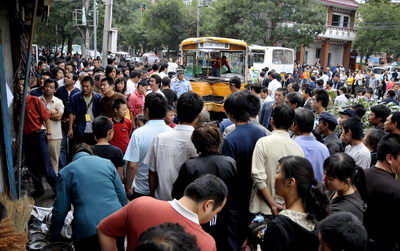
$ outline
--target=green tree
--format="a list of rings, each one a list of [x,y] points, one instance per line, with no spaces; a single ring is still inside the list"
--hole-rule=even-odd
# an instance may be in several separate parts
[[[160,48],[165,48],[169,50],[177,50],[180,42],[188,37],[195,36],[195,19],[193,13],[193,8],[184,4],[182,0],[161,0],[150,6],[143,16],[144,36],[146,38],[148,47],[156,51]]]
[[[292,47],[307,46],[315,39],[318,34],[324,31],[326,15],[326,9],[316,0],[283,0],[279,1],[275,0],[220,0],[213,4],[211,14],[213,18],[208,21],[213,23],[206,28],[207,35],[214,35],[242,39],[251,43],[261,43],[267,45],[271,45],[282,41],[287,46]]]
[[[363,5],[359,8],[360,18],[360,22],[357,28],[357,36],[354,47],[359,54],[367,60],[370,55],[375,54],[386,53],[389,55],[395,55],[396,57],[400,56],[400,33],[398,32],[400,27],[400,22],[397,21],[400,14],[400,5],[384,1],[371,1],[368,3]]]
[[[43,21],[41,20],[37,20],[37,26],[35,42],[36,43],[42,46],[50,47],[62,45],[62,47],[66,41],[68,45],[68,51],[71,52],[72,48],[72,44],[75,38],[80,35],[76,27],[73,26],[72,18],[73,16],[73,10],[81,7],[82,1],[55,1],[50,10],[50,14],[47,20]]]

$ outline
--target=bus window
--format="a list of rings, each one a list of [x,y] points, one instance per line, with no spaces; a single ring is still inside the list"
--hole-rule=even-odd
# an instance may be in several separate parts
[[[265,53],[265,51],[259,50],[256,50],[252,51],[252,62],[255,63],[264,63]]]
[[[289,50],[278,49],[274,49],[276,50],[273,50],[272,61],[273,64],[293,64],[293,52]]]

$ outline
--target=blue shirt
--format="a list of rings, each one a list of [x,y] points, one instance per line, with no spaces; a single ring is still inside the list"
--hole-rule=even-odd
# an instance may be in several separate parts
[[[183,93],[190,91],[192,91],[192,87],[191,86],[190,81],[186,80],[178,80],[172,84],[171,89],[175,91],[177,95],[178,99]]]
[[[298,136],[293,140],[300,145],[304,152],[304,157],[309,160],[313,167],[314,171],[314,175],[317,180],[321,182],[322,182],[323,178],[323,162],[330,156],[329,151],[325,145],[320,142],[316,140],[314,136]]]
[[[83,136],[86,126],[85,114],[87,113],[87,106],[85,101],[81,92],[80,92],[71,96],[69,101],[68,108],[69,113],[76,115],[75,119],[75,123],[78,134],[79,133]],[[94,92],[92,92],[93,97],[92,106],[92,110],[94,118],[95,118],[100,115],[100,105],[101,95]]]
[[[133,184],[134,192],[146,195],[150,195],[148,180],[149,166],[145,164],[144,165],[143,161],[153,141],[154,137],[163,132],[170,131],[173,129],[165,124],[164,120],[149,120],[144,126],[137,129],[133,132],[127,149],[124,158],[126,161],[135,162],[139,162],[139,166],[136,172]]]
[[[74,218],[72,222],[72,239],[77,240],[91,236],[96,234],[96,227],[104,218],[118,210],[128,203],[124,189],[116,169],[111,161],[95,156],[90,155],[85,152],[79,152],[73,157],[73,161],[68,165],[61,169],[57,178],[57,184],[56,188],[57,196],[53,206],[50,231],[54,235],[59,236],[66,216],[70,210],[72,204],[74,209],[73,214]]]
[[[222,154],[232,157],[236,161],[237,173],[232,184],[232,191],[230,191],[230,197],[236,200],[228,202],[229,206],[236,209],[247,210],[248,213],[249,208],[250,198],[252,186],[251,171],[253,151],[257,141],[262,137],[266,136],[265,131],[252,124],[244,124],[242,125],[236,126],[235,130],[233,131],[224,138],[224,142],[222,148]]]
[[[77,88],[75,88],[69,93],[65,86],[62,86],[58,88],[54,95],[55,96],[60,99],[61,99],[65,108],[68,108],[69,101],[70,97],[77,93],[80,93],[80,90]],[[64,119],[68,118],[69,114],[68,109],[65,109],[63,115],[63,119]]]
[[[233,124],[233,122],[228,118],[224,119],[223,119],[219,126],[219,128],[222,134],[223,132],[224,134],[224,130],[229,126]]]
[[[39,87],[35,87],[37,88],[32,89],[30,93],[31,96],[34,96],[39,97],[43,95],[44,95],[44,94],[41,88]]]
[[[265,102],[262,106],[260,113],[259,120],[260,124],[264,126],[265,128],[269,129],[270,127],[270,123],[272,115],[274,101],[269,101],[271,102]]]

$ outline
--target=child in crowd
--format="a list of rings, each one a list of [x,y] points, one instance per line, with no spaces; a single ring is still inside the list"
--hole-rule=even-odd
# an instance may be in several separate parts
[[[146,121],[147,123],[145,116],[141,114],[137,116],[136,115],[135,121],[136,129],[145,125]]]
[[[174,120],[176,115],[175,110],[173,107],[169,106],[167,112],[165,119],[165,123],[172,128],[173,128],[177,125],[173,122]]]
[[[126,102],[122,99],[116,99],[113,104],[113,109],[116,115],[112,117],[114,133],[114,136],[110,142],[110,144],[115,146],[121,149],[124,154],[128,146],[133,127],[132,128],[132,123],[130,119],[126,118],[126,114],[128,113],[128,108]]]
[[[122,181],[123,179],[123,167],[125,166],[125,162],[123,159],[123,154],[120,148],[109,144],[114,135],[113,124],[110,119],[104,116],[99,116],[94,119],[93,124],[93,132],[97,143],[93,146],[93,150],[94,154],[102,158],[109,159],[113,163],[117,170]]]

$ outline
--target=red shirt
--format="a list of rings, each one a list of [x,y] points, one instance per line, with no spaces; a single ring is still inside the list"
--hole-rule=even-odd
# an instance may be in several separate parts
[[[132,121],[126,118],[122,118],[120,122],[118,122],[113,119],[112,120],[114,124],[113,127],[114,131],[114,135],[112,140],[109,143],[112,145],[117,147],[121,149],[123,153],[125,153],[129,142],[132,130]]]
[[[185,230],[187,232],[195,236],[197,240],[197,243],[201,251],[216,251],[216,247],[214,239],[207,233],[203,230],[201,226],[185,217],[172,207],[169,202],[154,199],[150,197],[144,196],[134,200],[124,207],[101,221],[97,228],[105,234],[112,237],[123,236],[127,236],[127,251],[134,251],[138,244],[138,240],[143,232],[152,227],[165,223],[179,223]]]
[[[130,110],[133,114],[134,117],[130,119],[134,119],[137,115],[139,115],[143,113],[144,102],[145,96],[140,94],[137,89],[129,96],[128,103],[128,105]]]
[[[44,122],[44,121],[50,118],[50,114],[45,105],[41,102],[39,98],[34,96],[29,95],[27,96],[26,105],[25,116],[23,133],[25,134],[29,134],[36,131],[41,130]]]

